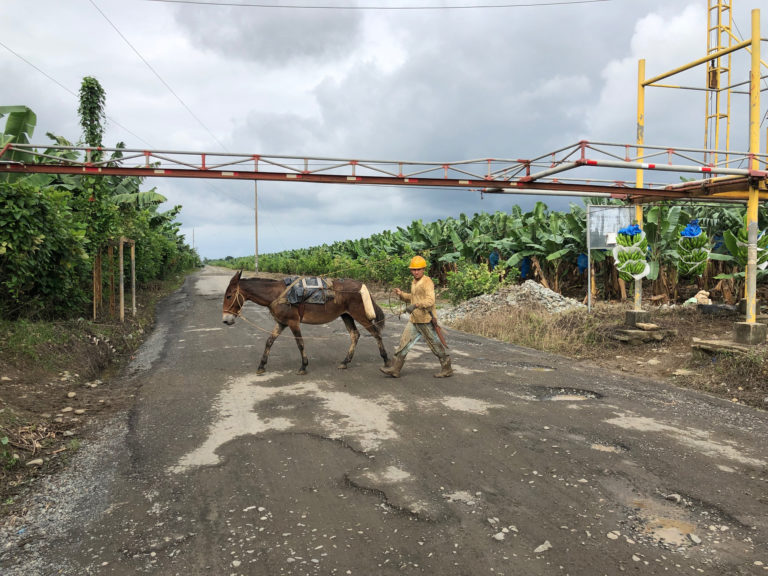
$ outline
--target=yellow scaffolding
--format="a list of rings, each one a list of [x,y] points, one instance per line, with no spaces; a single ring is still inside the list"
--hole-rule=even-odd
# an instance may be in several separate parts
[[[757,219],[760,196],[758,173],[759,169],[760,139],[759,129],[761,120],[760,97],[761,66],[767,66],[760,58],[760,11],[756,9],[751,10],[751,27],[749,39],[740,42],[732,32],[732,5],[730,0],[708,0],[708,49],[706,56],[688,64],[645,80],[645,60],[639,60],[638,68],[637,148],[642,150],[645,133],[645,88],[650,86],[673,88],[684,88],[680,86],[662,85],[660,81],[706,63],[707,71],[705,89],[707,96],[706,131],[705,146],[715,146],[704,153],[710,157],[706,159],[713,166],[723,165],[722,159],[716,158],[720,147],[721,127],[725,128],[725,166],[729,165],[728,152],[730,148],[730,92],[737,86],[749,85],[749,165],[750,177],[745,180],[744,189],[739,191],[747,197],[748,258],[745,284],[746,318],[745,326],[737,326],[736,339],[752,342],[765,341],[764,325],[756,326],[756,271],[758,224]],[[750,54],[749,80],[734,85],[731,79],[731,55],[742,48]],[[639,168],[636,173],[637,186],[643,186],[643,168]],[[640,309],[640,295],[635,296],[635,308]],[[638,209],[638,221],[642,215]]]
[[[712,159],[705,159],[717,165],[721,141],[721,127],[725,133],[725,151],[730,150],[731,71],[732,52],[719,56],[725,50],[733,47],[735,37],[732,32],[732,12],[730,0],[708,0],[707,23],[707,56],[716,55],[707,65],[706,118],[704,147],[713,150]],[[726,164],[728,159],[726,151]]]

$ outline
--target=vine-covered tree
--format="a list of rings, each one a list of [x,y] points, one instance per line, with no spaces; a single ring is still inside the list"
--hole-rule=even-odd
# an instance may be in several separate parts
[[[94,148],[101,146],[106,122],[106,93],[98,80],[92,77],[85,77],[82,82],[79,94],[79,98],[80,102],[78,112],[85,142],[90,146]]]

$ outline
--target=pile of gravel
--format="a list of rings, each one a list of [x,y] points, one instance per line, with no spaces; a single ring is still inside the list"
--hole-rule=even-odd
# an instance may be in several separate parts
[[[440,321],[449,324],[467,316],[484,315],[506,306],[525,307],[535,307],[543,309],[551,313],[560,313],[579,308],[585,308],[585,305],[578,301],[561,295],[532,280],[528,280],[520,285],[507,286],[492,294],[484,294],[466,301],[454,307],[440,309],[439,315]]]

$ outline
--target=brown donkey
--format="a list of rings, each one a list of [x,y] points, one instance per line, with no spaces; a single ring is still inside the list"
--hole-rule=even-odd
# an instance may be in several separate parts
[[[349,333],[351,343],[347,354],[338,368],[346,368],[351,361],[360,335],[355,324],[356,319],[376,340],[385,366],[389,366],[390,362],[382,340],[382,333],[385,321],[384,312],[372,299],[365,285],[358,281],[347,279],[332,279],[333,297],[322,304],[305,303],[291,304],[285,297],[288,288],[283,280],[257,278],[241,279],[242,271],[238,271],[231,280],[224,296],[223,307],[223,322],[232,326],[247,300],[268,308],[276,324],[267,340],[257,373],[264,374],[272,344],[285,328],[289,327],[297,343],[302,361],[298,374],[306,374],[308,361],[299,324],[326,324],[340,317]]]

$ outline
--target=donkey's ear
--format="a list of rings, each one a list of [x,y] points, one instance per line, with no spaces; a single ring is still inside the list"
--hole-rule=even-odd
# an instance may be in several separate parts
[[[242,270],[241,268],[237,273],[236,276],[237,279],[239,280],[241,278]]]

